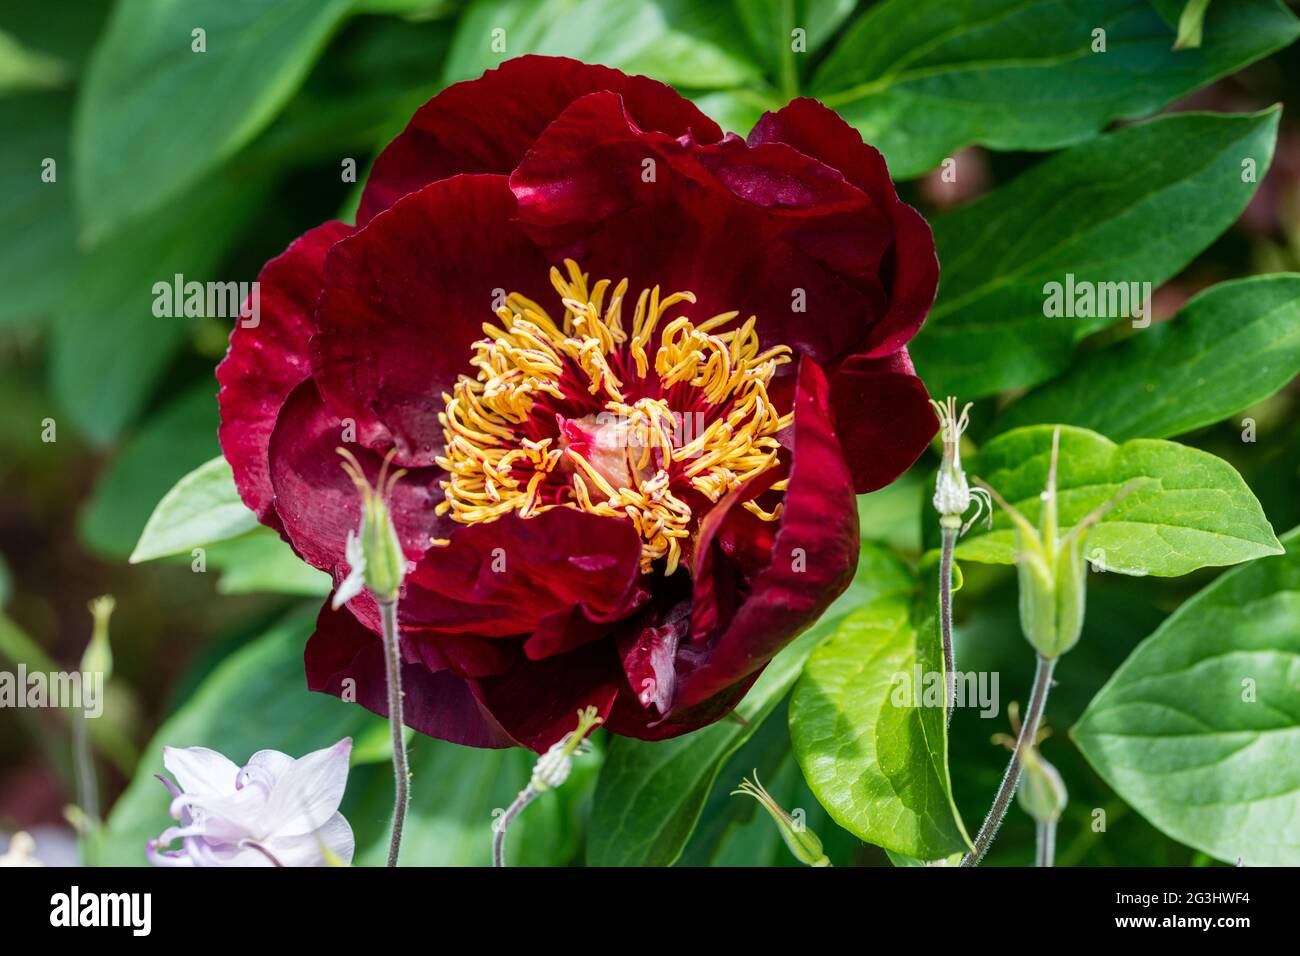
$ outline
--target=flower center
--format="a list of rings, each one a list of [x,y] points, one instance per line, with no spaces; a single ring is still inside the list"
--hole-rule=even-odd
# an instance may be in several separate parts
[[[463,523],[490,521],[515,510],[524,519],[558,506],[630,520],[643,540],[642,570],[663,557],[665,575],[674,573],[702,513],[729,492],[777,465],[781,446],[775,435],[793,419],[777,412],[766,391],[777,367],[791,360],[788,346],[761,350],[754,316],[736,326],[737,312],[722,313],[697,324],[684,316],[666,318],[674,305],[696,302],[690,291],[661,297],[659,287],[639,293],[626,331],[623,317],[628,281],[599,280],[593,287],[574,261],[565,260],[567,277],[553,267],[550,278],[565,311],[558,322],[540,305],[515,292],[507,296],[497,314],[499,324],[484,324],[485,337],[474,343],[470,363],[478,373],[460,376],[439,417],[447,445],[438,463],[448,474],[438,512]],[[751,499],[743,506],[765,521],[779,518],[780,504],[769,513]],[[770,486],[782,492],[784,480]]]

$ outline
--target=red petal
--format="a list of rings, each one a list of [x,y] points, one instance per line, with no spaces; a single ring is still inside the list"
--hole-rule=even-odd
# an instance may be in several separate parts
[[[313,381],[308,379],[293,391],[280,413],[270,442],[270,467],[276,509],[283,524],[285,538],[305,561],[338,577],[346,573],[345,548],[348,532],[358,530],[361,514],[360,494],[343,469],[337,447],[348,447],[358,459],[372,484],[376,481],[382,458],[367,448],[343,442],[344,425],[321,401]],[[434,509],[442,494],[437,482],[443,475],[440,469],[414,469],[397,482],[388,502],[407,560],[417,560],[435,536],[446,530],[444,520],[435,516]]]
[[[216,370],[221,421],[219,439],[225,458],[230,463],[240,495],[262,522],[278,530],[281,526],[272,506],[273,494],[269,475],[268,448],[276,417],[292,389],[310,374],[308,339],[315,328],[314,313],[321,292],[323,264],[327,250],[353,230],[340,222],[327,222],[293,241],[285,252],[265,265],[259,275],[259,323],[246,327],[244,318],[237,321],[230,337],[230,350]]]
[[[612,647],[606,642],[596,642],[566,654],[541,660],[521,659],[508,674],[474,682],[474,689],[480,700],[514,739],[540,753],[576,728],[578,710],[593,705],[602,718],[608,715],[618,694],[622,678]]]
[[[829,387],[821,368],[806,358],[800,363],[795,401],[794,435],[790,477],[770,563],[754,579],[752,591],[719,633],[694,632],[691,646],[678,657],[678,693],[674,712],[697,706],[746,679],[754,677],[781,648],[816,620],[849,583],[856,564],[859,545],[856,500],[829,414]],[[693,614],[695,622],[712,622],[719,618],[698,607]]]
[[[938,421],[930,405],[927,389],[915,373],[905,349],[884,358],[874,359],[851,358],[832,375],[831,392],[836,428],[858,494],[885,487],[902,474],[916,461],[938,430]]]
[[[766,113],[756,124],[747,141],[752,145],[782,142],[841,171],[848,180],[872,197],[879,207],[888,211],[894,227],[895,245],[885,277],[890,300],[888,312],[856,351],[871,357],[885,356],[906,344],[919,329],[934,300],[938,282],[938,263],[929,226],[916,210],[898,200],[882,154],[862,141],[860,134],[833,111],[812,99],[800,98],[774,113]]]
[[[399,465],[431,466],[444,447],[443,433],[437,418],[458,375],[470,372],[471,344],[483,336],[482,323],[495,321],[495,309],[506,292],[517,291],[544,302],[554,296],[548,278],[550,263],[515,227],[516,202],[503,176],[460,176],[433,184],[402,200],[350,238],[336,245],[328,256],[318,316],[320,331],[312,340],[314,374],[324,400],[341,416],[356,420],[358,440],[371,448],[397,447]]]
[[[641,76],[629,76],[612,69],[564,58],[525,56],[508,61],[479,78],[450,86],[419,109],[405,130],[378,157],[363,193],[357,220],[362,225],[406,195],[430,183],[462,173],[509,174],[546,127],[573,101],[593,91],[610,90],[621,94],[641,128],[660,130],[674,137],[690,132],[703,141],[714,141],[722,135],[716,124],[670,87]]]
[[[638,129],[611,94],[593,94],[577,102],[547,129],[510,179],[520,203],[519,216],[532,235],[555,252],[574,256],[594,278],[629,279],[633,290],[659,285],[665,292],[689,290],[697,295],[698,305],[681,311],[699,319],[730,310],[758,317],[758,331],[765,345],[784,343],[827,364],[836,360],[866,339],[889,305],[877,272],[892,253],[893,226],[883,211],[839,173],[779,143],[752,150],[736,138],[702,146]]]
[[[380,716],[388,717],[388,689],[382,639],[360,624],[346,608],[333,612],[327,603],[318,616],[316,630],[306,646],[305,660],[308,688],[352,700]],[[419,732],[467,746],[498,748],[517,745],[474,695],[468,682],[448,671],[431,671],[414,657],[404,639],[402,673],[404,723]]]
[[[629,521],[598,516],[563,506],[524,519],[512,514],[491,522],[456,527],[449,546],[431,548],[408,577],[400,611],[403,626],[447,633],[469,633],[492,637],[528,635],[554,614],[580,609],[588,621],[605,622],[621,618],[645,596],[638,585],[641,541]],[[543,643],[525,647],[533,657],[568,648],[565,642],[544,636]]]

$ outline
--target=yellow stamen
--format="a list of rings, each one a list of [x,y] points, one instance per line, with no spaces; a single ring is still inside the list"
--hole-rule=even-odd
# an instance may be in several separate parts
[[[557,507],[572,507],[594,514],[629,519],[643,541],[642,570],[663,558],[665,574],[676,571],[698,518],[680,494],[691,490],[714,502],[752,478],[780,464],[778,433],[791,424],[792,415],[779,415],[766,393],[777,368],[791,361],[790,348],[781,345],[761,352],[755,316],[727,332],[739,313],[726,311],[696,324],[687,315],[668,315],[677,305],[696,303],[690,291],[661,296],[659,287],[640,291],[627,330],[622,315],[629,281],[590,283],[575,261],[565,259],[563,271],[554,267],[549,276],[565,312],[558,322],[538,303],[512,292],[472,348],[472,374],[459,377],[439,417],[447,446],[437,462],[448,474],[438,512],[463,523],[490,521],[516,510],[524,518]],[[567,437],[528,437],[554,428],[555,410],[586,439],[576,448]],[[749,500],[743,505],[762,520],[779,520],[781,504],[768,511]],[[538,419],[533,416],[539,400],[548,403]],[[772,491],[785,491],[785,479],[771,484]],[[659,397],[627,397],[646,390]],[[658,339],[653,359],[647,350]]]

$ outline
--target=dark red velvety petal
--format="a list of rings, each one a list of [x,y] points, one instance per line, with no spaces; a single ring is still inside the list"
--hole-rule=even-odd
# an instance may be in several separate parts
[[[276,510],[283,524],[285,538],[306,562],[337,576],[346,573],[345,548],[348,532],[359,528],[361,509],[360,494],[343,469],[336,448],[347,447],[357,457],[372,484],[376,481],[382,457],[358,444],[343,442],[345,424],[324,406],[310,378],[294,389],[281,411],[270,442],[270,468]],[[388,503],[407,559],[417,561],[434,537],[439,537],[449,523],[435,516],[434,509],[442,494],[437,481],[444,475],[439,468],[414,469],[397,482]]]
[[[939,426],[923,382],[916,376],[906,349],[883,358],[875,359],[850,358],[831,377],[831,398],[836,430],[858,494],[885,487],[905,472],[917,459],[937,432]]]
[[[540,660],[522,659],[506,674],[473,682],[474,691],[493,716],[516,741],[538,752],[542,752],[576,727],[578,710],[592,705],[603,719],[610,713],[623,681],[617,658],[609,642],[590,643],[569,653]]]
[[[695,628],[690,646],[679,651],[674,715],[702,705],[705,701],[756,675],[781,648],[817,619],[850,582],[857,560],[859,545],[856,499],[830,416],[828,383],[820,367],[806,358],[800,363],[794,408],[793,447],[789,484],[769,564],[753,580],[751,593],[727,620],[703,606],[693,609],[693,619],[706,630]],[[708,566],[700,555],[696,567]]]
[[[356,220],[361,226],[402,197],[430,183],[462,173],[509,174],[544,129],[574,100],[594,91],[609,90],[620,94],[641,129],[662,131],[674,137],[690,132],[699,140],[709,142],[722,136],[716,124],[670,87],[642,76],[629,76],[612,69],[565,58],[526,56],[507,61],[479,78],[450,86],[419,109],[405,130],[378,157],[365,188]]]
[[[893,250],[893,222],[866,194],[825,165],[779,143],[752,150],[736,138],[707,146],[638,130],[611,94],[593,94],[575,103],[543,133],[510,179],[519,201],[519,218],[533,237],[557,254],[573,255],[594,278],[629,279],[633,290],[658,285],[666,292],[690,290],[699,302],[688,314],[699,319],[730,310],[756,315],[763,344],[783,343],[822,362],[833,363],[867,338],[890,306],[879,276]]]
[[[313,373],[325,402],[340,416],[356,420],[358,441],[372,448],[396,447],[398,464],[427,467],[442,451],[444,439],[437,417],[458,375],[469,373],[472,343],[483,336],[482,323],[495,321],[495,310],[506,293],[516,291],[543,302],[550,301],[549,261],[515,226],[516,203],[504,176],[478,175],[445,179],[406,197],[347,240],[336,245],[327,258],[318,315],[319,331],[312,341]]]
[[[882,357],[902,347],[919,329],[934,300],[938,282],[938,263],[929,226],[916,210],[898,200],[882,154],[862,141],[860,134],[834,112],[812,99],[797,99],[775,113],[767,113],[758,121],[747,141],[752,145],[782,143],[841,171],[848,180],[868,194],[879,207],[888,211],[896,238],[885,275],[890,302],[887,313],[855,351],[870,357]]]
[[[358,622],[346,608],[334,612],[327,603],[318,616],[316,630],[306,646],[305,659],[308,688],[355,701],[378,715],[388,717],[387,682],[382,639]],[[470,746],[496,748],[513,746],[517,743],[480,703],[469,682],[447,670],[431,671],[403,637],[402,685],[404,690],[403,717],[406,725],[426,735]]]
[[[266,263],[258,277],[259,291],[258,325],[246,325],[243,318],[237,321],[231,335],[229,352],[215,372],[221,387],[218,396],[221,420],[219,439],[225,457],[230,464],[241,497],[262,522],[278,530],[281,524],[272,507],[272,492],[268,463],[268,447],[275,420],[290,391],[311,373],[307,339],[315,328],[314,313],[321,290],[323,264],[327,250],[353,230],[341,222],[328,222],[298,237],[280,256]]]
[[[529,656],[537,658],[561,653],[586,639],[602,636],[602,629],[591,629],[589,636],[571,616],[577,610],[587,622],[604,623],[624,617],[645,596],[639,585],[641,542],[630,522],[561,506],[524,519],[512,514],[494,521],[457,527],[448,546],[431,548],[409,576],[399,611],[403,627],[449,633],[467,633],[496,637],[534,634],[524,646]]]

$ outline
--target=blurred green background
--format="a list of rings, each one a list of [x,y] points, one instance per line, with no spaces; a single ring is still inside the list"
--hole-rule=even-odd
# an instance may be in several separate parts
[[[214,366],[224,352],[229,319],[153,317],[152,284],[181,272],[186,279],[248,281],[298,234],[328,218],[351,216],[359,191],[341,172],[354,159],[362,183],[369,163],[419,104],[441,88],[525,51],[564,54],[658,77],[677,86],[729,129],[745,134],[761,112],[808,92],[825,98],[884,150],[906,199],[931,217],[995,188],[1043,160],[1044,152],[1160,109],[1241,112],[1285,105],[1275,161],[1243,217],[1157,293],[1156,318],[1167,318],[1195,291],[1226,278],[1300,268],[1300,50],[1260,26],[1281,4],[1255,3],[1206,23],[1206,53],[1223,61],[1163,87],[1136,69],[1118,78],[1136,99],[1094,116],[1064,100],[1070,119],[1061,127],[997,100],[997,84],[967,77],[969,97],[987,100],[984,111],[933,112],[921,90],[881,98],[881,77],[924,50],[923,25],[897,14],[897,30],[881,40],[868,19],[884,5],[840,0],[433,2],[426,0],[4,0],[0,19],[0,467],[0,658],[75,665],[91,632],[87,601],[104,592],[117,596],[110,706],[96,737],[104,806],[111,806],[138,771],[159,769],[149,740],[168,717],[172,734],[219,737],[235,759],[245,758],[276,727],[276,747],[302,750],[351,732],[362,742],[346,808],[359,834],[359,863],[382,852],[387,779],[382,724],[303,688],[299,653],[323,584],[267,532],[212,549],[203,575],[182,561],[131,566],[126,561],[155,503],[182,475],[217,454]],[[431,862],[482,862],[490,807],[504,805],[528,774],[525,754],[475,754],[421,740],[414,744],[417,826],[404,853]],[[724,794],[753,765],[787,806],[805,806],[839,862],[886,862],[829,823],[799,780],[781,719],[771,719],[724,768],[684,862],[789,863],[768,823]],[[1212,574],[1170,581],[1106,577],[1094,586],[1086,639],[1069,661],[1075,680],[1053,700],[1047,723],[1064,730],[1131,647]],[[1205,862],[1132,815],[1062,737],[1043,746],[1070,783],[1072,802],[1058,840],[1061,865]],[[64,824],[64,807],[74,800],[68,729],[58,714],[0,710],[0,831]],[[1300,523],[1300,422],[1295,384],[1252,410],[1258,441],[1241,442],[1241,416],[1182,438],[1236,464],[1279,532]],[[963,666],[1001,670],[1005,700],[1027,688],[1032,663],[1015,628],[1014,581],[1000,569],[970,568],[959,609]],[[532,812],[517,843],[525,861],[567,862],[580,857],[583,815],[598,757],[562,797]],[[864,536],[916,557],[930,458],[895,487],[864,500]],[[1006,756],[988,743],[988,724],[959,715],[954,724],[954,787],[969,824],[980,818]],[[1098,2],[1119,56],[1169,57],[1178,3]],[[133,846],[165,825],[145,771],[138,798],[115,816],[105,859],[138,863]],[[1088,22],[1079,4],[1041,4],[1040,33],[1018,37],[1019,53],[1052,59],[1060,20]],[[1033,828],[1014,812],[990,862],[1028,863]],[[1087,813],[1106,806],[1122,841],[1089,834]],[[973,438],[1009,398],[1005,394],[980,402]],[[807,30],[807,50],[794,57],[786,39],[796,24]],[[947,183],[935,167],[954,155],[962,175]],[[1020,130],[1019,145],[1007,145],[1004,127]],[[981,33],[961,55],[978,54]]]

